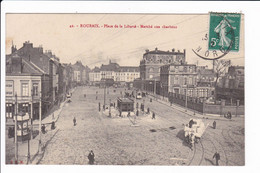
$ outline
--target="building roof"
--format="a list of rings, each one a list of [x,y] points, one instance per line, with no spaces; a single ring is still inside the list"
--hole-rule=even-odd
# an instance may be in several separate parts
[[[44,71],[43,71],[36,66],[36,65],[29,61],[24,58],[23,58],[16,54],[11,54],[13,55],[7,55],[6,68],[6,74],[7,76],[18,75],[40,75],[44,74]],[[13,69],[16,68],[13,66],[19,66],[20,64],[20,68],[19,71]],[[20,59],[19,64],[18,63],[17,65],[18,61],[12,61],[15,59]]]
[[[119,69],[120,72],[140,72],[140,68],[135,66],[121,66]]]
[[[149,54],[161,54],[172,55],[176,55],[185,54],[185,48],[183,52],[180,52],[179,49],[176,53],[174,48],[173,50],[172,48],[172,51],[166,51],[158,50],[158,48],[154,48],[156,49],[152,51],[146,50],[146,54],[145,52],[144,55]]]
[[[72,65],[73,70],[77,70],[80,71],[85,69],[85,66],[80,62],[82,61],[77,61],[76,63]]]
[[[90,71],[92,72],[100,72],[100,68],[96,67],[93,67],[95,68]]]
[[[42,70],[45,72],[43,73],[49,74],[49,62],[50,58],[46,55],[43,52],[43,48],[41,47],[33,47],[33,44],[28,41],[28,42],[23,43],[23,47],[22,47],[15,52],[17,54],[23,59],[29,61],[33,64],[37,66]]]
[[[123,98],[118,98],[118,101],[125,103],[131,103],[135,102],[131,99],[122,97]]]
[[[202,75],[214,75],[214,73],[213,69],[201,69],[197,71],[199,72],[198,73]]]
[[[101,71],[118,71],[119,67],[120,66],[116,63],[109,63],[108,65],[104,65],[102,64],[100,68]]]

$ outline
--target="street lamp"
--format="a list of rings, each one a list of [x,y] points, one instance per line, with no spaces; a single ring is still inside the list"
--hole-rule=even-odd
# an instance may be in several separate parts
[[[39,152],[40,154],[42,150],[41,145],[42,147],[41,140],[41,133],[42,119],[42,102],[41,104],[42,100],[41,96],[42,98],[41,92],[41,90],[39,94],[41,95],[39,95],[40,97],[39,96],[40,100],[39,105],[40,103],[39,110]]]
[[[109,117],[111,117],[111,99],[109,99]]]
[[[186,83],[186,87],[185,98],[185,109],[186,107],[185,112],[187,112],[187,97],[188,89],[188,85]]]
[[[18,107],[17,102],[17,93],[15,93],[15,137],[14,135],[15,141],[15,162],[17,165],[18,161],[18,147],[17,132],[17,111],[18,113],[17,105]]]

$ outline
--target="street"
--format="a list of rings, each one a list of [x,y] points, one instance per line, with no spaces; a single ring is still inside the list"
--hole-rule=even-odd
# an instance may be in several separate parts
[[[88,155],[91,149],[95,154],[95,165],[215,165],[215,161],[212,157],[217,150],[220,155],[220,165],[224,166],[228,165],[237,166],[245,164],[244,127],[244,117],[235,117],[231,120],[217,117],[217,128],[213,130],[212,125],[215,117],[207,117],[203,118],[203,122],[209,125],[199,142],[195,144],[194,150],[191,150],[184,140],[184,124],[188,123],[190,118],[194,118],[184,112],[181,112],[166,104],[155,101],[150,102],[149,98],[138,100],[139,104],[139,116],[136,119],[136,127],[132,123],[133,117],[128,118],[114,117],[111,118],[101,112],[98,111],[98,104],[100,101],[102,107],[104,100],[104,88],[88,87],[77,87],[72,96],[72,103],[66,103],[62,110],[56,125],[57,133],[48,144],[45,149],[44,155],[38,164],[47,164],[84,165],[88,164]],[[125,88],[117,88],[115,93],[113,88],[108,88],[109,93],[106,96],[106,104],[111,98],[111,103],[116,102],[116,98],[120,96],[120,90],[124,94]],[[156,114],[155,120],[149,115],[143,114],[140,110],[140,103],[145,104],[145,110],[149,107],[150,111]],[[73,119],[75,116],[77,123],[75,127],[73,124]]]

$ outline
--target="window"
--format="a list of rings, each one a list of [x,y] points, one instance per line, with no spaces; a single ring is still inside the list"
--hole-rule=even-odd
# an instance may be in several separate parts
[[[185,76],[184,81],[184,85],[187,85],[187,78]]]
[[[192,85],[192,77],[190,77],[189,80],[189,85]]]
[[[29,87],[28,83],[23,83],[21,84],[22,92],[22,96],[29,96]]]
[[[33,96],[38,96],[38,83],[33,83]]]

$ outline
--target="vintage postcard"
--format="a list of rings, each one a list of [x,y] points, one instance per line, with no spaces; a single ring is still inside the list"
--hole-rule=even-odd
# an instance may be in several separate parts
[[[244,13],[209,12],[200,14],[110,14],[106,13],[92,14],[38,14],[6,13],[5,61],[5,164],[76,165],[102,165],[205,166],[245,166],[245,130],[244,61]]]

